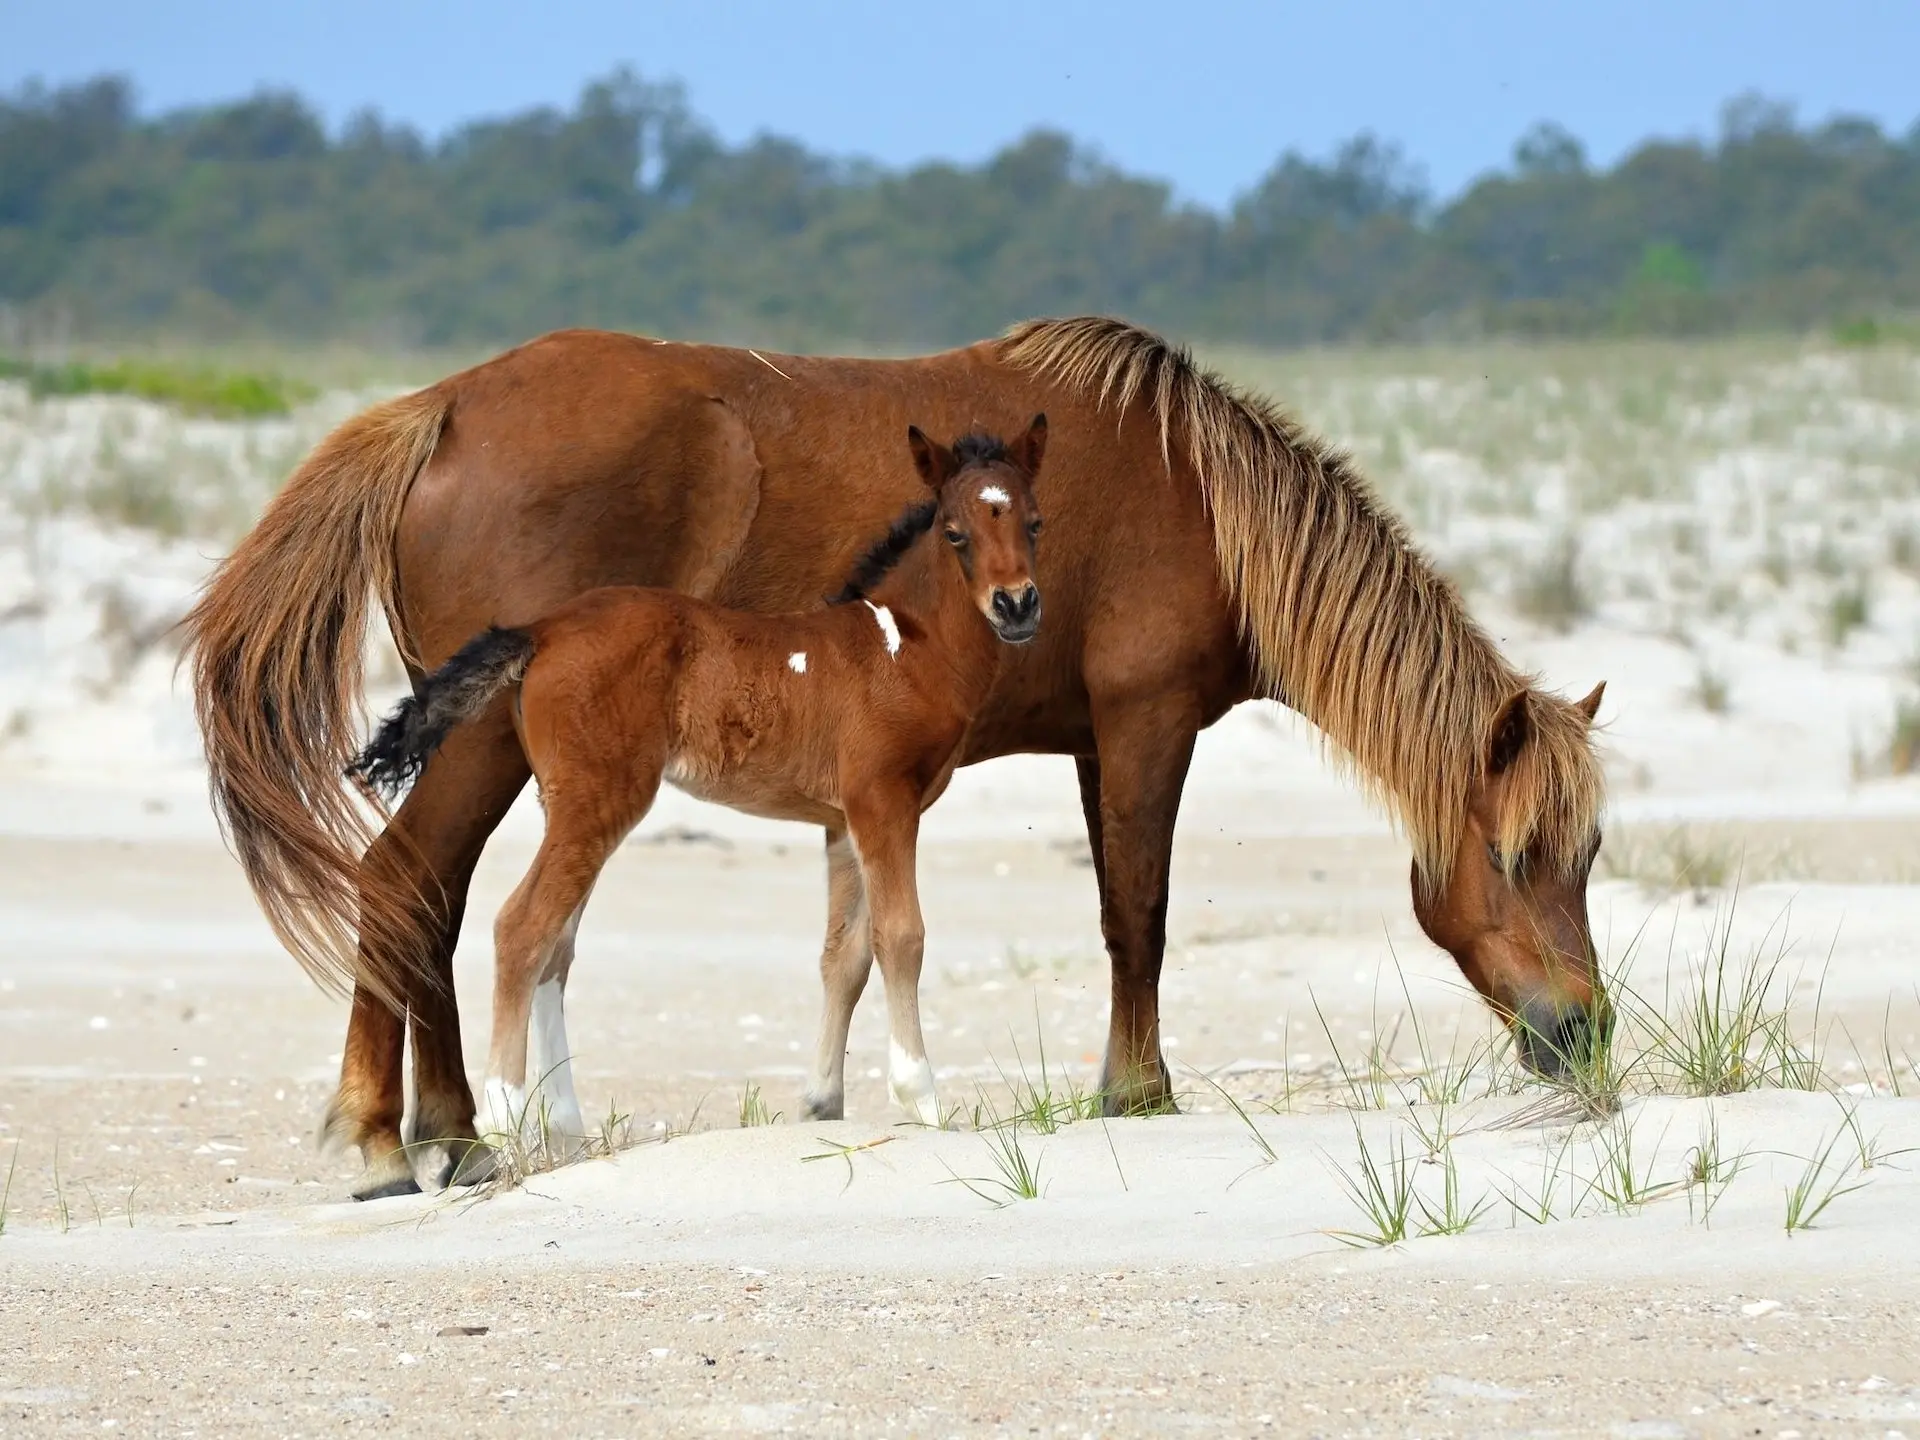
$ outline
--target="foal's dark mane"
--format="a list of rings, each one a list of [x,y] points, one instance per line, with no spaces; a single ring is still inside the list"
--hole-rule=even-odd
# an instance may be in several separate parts
[[[828,605],[841,605],[864,599],[904,557],[919,538],[931,529],[938,510],[938,501],[915,501],[893,522],[887,533],[861,556],[842,589],[828,600]]]
[[[842,605],[865,599],[912,548],[916,541],[931,529],[938,510],[937,499],[911,503],[892,524],[887,533],[859,558],[843,588],[828,600],[829,605]],[[992,464],[1012,464],[1005,442],[993,435],[973,431],[957,439],[951,448],[955,463],[955,476],[970,468]]]

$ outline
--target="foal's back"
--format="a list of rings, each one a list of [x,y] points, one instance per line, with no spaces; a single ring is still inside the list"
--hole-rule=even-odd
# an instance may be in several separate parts
[[[862,603],[779,617],[736,611],[664,589],[609,588],[584,595],[532,627],[537,656],[523,680],[517,721],[527,758],[545,792],[607,782],[612,776],[657,765],[659,777],[702,799],[772,818],[833,824],[838,817],[844,773],[850,760],[875,760],[906,729],[917,746],[951,749],[964,731],[964,720],[916,702],[910,674],[898,665],[879,617],[892,613]],[[921,723],[901,724],[915,710]]]

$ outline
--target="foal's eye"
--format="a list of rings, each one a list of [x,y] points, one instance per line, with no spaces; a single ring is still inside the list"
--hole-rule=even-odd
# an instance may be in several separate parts
[[[1030,538],[1037,538],[1041,531],[1042,527],[1042,522],[1040,518],[1035,517],[1027,524],[1027,532]]]
[[[1487,851],[1490,862],[1496,869],[1508,874],[1517,875],[1526,867],[1526,855],[1524,851],[1509,858],[1496,844],[1490,842],[1487,846]]]
[[[944,537],[948,543],[957,549],[966,547],[968,540],[966,533],[953,529],[946,529],[944,533]]]

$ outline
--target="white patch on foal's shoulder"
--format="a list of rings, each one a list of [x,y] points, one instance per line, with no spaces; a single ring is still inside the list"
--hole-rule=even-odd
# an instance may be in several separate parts
[[[1010,504],[1010,495],[1006,490],[997,485],[988,485],[981,490],[978,497],[981,501],[991,504],[1003,505]]]
[[[805,674],[807,670],[807,655],[804,651],[791,653],[787,659],[787,666],[794,674]]]
[[[869,600],[864,602],[873,613],[881,631],[889,656],[897,655],[902,643],[899,629],[890,609],[884,606],[878,606]]]

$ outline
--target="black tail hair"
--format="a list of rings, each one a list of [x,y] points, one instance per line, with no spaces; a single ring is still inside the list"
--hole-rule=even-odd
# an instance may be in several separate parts
[[[492,627],[469,641],[453,657],[417,685],[414,694],[395,707],[345,773],[392,800],[410,785],[455,727],[477,716],[500,691],[518,682],[535,652],[533,637],[527,630]]]

